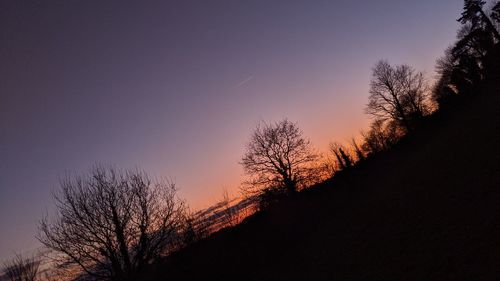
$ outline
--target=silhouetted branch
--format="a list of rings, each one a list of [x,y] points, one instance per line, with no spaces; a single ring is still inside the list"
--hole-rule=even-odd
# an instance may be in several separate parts
[[[262,123],[255,129],[247,146],[246,152],[242,159],[241,163],[246,174],[250,176],[244,185],[244,191],[248,194],[253,194],[261,192],[264,188],[282,188],[290,192],[294,192],[298,189],[307,185],[314,178],[314,166],[319,156],[313,152],[309,141],[303,137],[297,125],[285,119],[279,122],[272,124]]]
[[[143,171],[123,171],[97,166],[88,175],[65,179],[61,183],[61,189],[55,196],[58,214],[52,222],[45,218],[41,223],[39,239],[44,245],[60,254],[62,258],[61,263],[69,265],[76,265],[88,275],[105,280],[127,280],[146,265],[163,254],[174,245],[184,218],[184,203],[175,197],[175,184],[164,180],[152,181]]]
[[[3,264],[3,271],[6,281],[34,281],[38,280],[38,276],[40,264],[40,260],[35,256],[31,256],[25,257],[19,254],[17,254],[13,259]]]

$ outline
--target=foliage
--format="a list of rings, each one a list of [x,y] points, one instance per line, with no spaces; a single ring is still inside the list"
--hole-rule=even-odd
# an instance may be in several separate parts
[[[438,59],[436,69],[438,73],[438,79],[433,91],[433,100],[441,107],[449,103],[456,95],[470,94],[485,78],[488,71],[487,67],[491,62],[491,54],[500,41],[500,35],[494,22],[495,20],[498,25],[498,17],[500,10],[500,6],[498,2],[492,9],[491,18],[487,16],[484,10],[485,1],[477,0],[464,0],[464,9],[461,16],[458,20],[462,25],[457,35],[457,40],[454,45],[446,50],[444,57]]]
[[[500,24],[500,2],[497,2],[493,7],[492,9],[491,18],[496,21],[497,24]]]

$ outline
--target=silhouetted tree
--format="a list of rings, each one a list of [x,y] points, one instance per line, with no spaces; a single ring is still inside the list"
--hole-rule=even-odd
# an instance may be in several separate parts
[[[184,220],[184,203],[176,198],[176,190],[174,184],[165,180],[152,181],[144,171],[122,171],[109,167],[96,166],[88,175],[69,177],[61,182],[61,190],[55,194],[57,216],[51,222],[46,218],[41,221],[39,239],[44,245],[58,253],[60,258],[60,265],[78,266],[86,275],[102,280],[129,280],[146,265],[162,255],[177,242],[178,232]]]
[[[486,14],[483,9],[483,7],[486,2],[481,0],[464,0],[464,8],[460,18],[459,17],[458,21],[463,24],[471,23],[471,29],[474,30],[482,29],[489,33],[491,33],[496,40],[500,40],[500,35],[498,31],[494,26],[490,19]],[[492,11],[494,12],[498,10],[498,2]]]
[[[234,200],[231,199],[227,190],[228,189],[224,189],[223,192],[223,198],[221,202],[222,208],[222,213],[224,226],[222,227],[230,227],[235,226],[238,222],[239,224],[239,215],[238,211],[236,211],[232,203]]]
[[[484,74],[484,67],[488,53],[492,49],[494,45],[500,41],[500,35],[498,31],[491,20],[486,14],[483,9],[485,2],[480,0],[464,0],[464,10],[461,17],[457,20],[462,23],[462,27],[457,35],[458,39],[453,49],[453,55],[459,63],[459,67],[464,68],[469,73],[469,80],[479,80],[483,78]],[[470,77],[471,73],[477,73],[480,79],[475,79]],[[492,17],[495,13],[495,10],[492,10]],[[467,60],[464,62],[461,60]]]
[[[487,75],[488,68],[492,68],[493,63],[489,61],[496,58],[490,54],[500,40],[500,35],[493,21],[496,21],[500,7],[498,3],[493,7],[490,20],[483,8],[485,1],[479,0],[465,0],[463,12],[458,20],[462,25],[457,34],[457,40],[453,47],[446,50],[444,57],[437,61],[437,69],[439,76],[433,91],[433,98],[435,102],[441,106],[446,103],[446,100],[455,96],[452,94],[463,94],[472,93],[474,89]]]
[[[40,259],[35,256],[23,257],[22,255],[18,254],[11,260],[4,263],[3,268],[4,277],[6,281],[34,281],[38,280],[38,275],[40,264]]]
[[[462,54],[456,57],[458,62],[455,68],[453,69],[451,77],[451,81],[456,88],[459,93],[463,94],[470,93],[476,85],[478,85],[483,78],[484,74],[480,64],[478,60],[472,56],[468,54]]]
[[[337,161],[338,165],[338,168],[341,170],[352,167],[353,163],[353,161],[351,157],[347,152],[346,148],[340,144],[335,142],[334,142],[330,144],[330,150],[335,157]]]
[[[390,119],[395,121],[407,130],[411,130],[412,126],[412,122],[423,116],[427,110],[427,106],[426,102],[428,89],[422,72],[417,72],[411,67],[407,65],[398,65],[393,67],[385,60],[378,61],[373,69],[372,79],[370,85],[370,91],[369,102],[366,108],[367,113],[379,119]]]
[[[186,217],[184,225],[184,229],[182,234],[182,238],[184,245],[188,245],[193,243],[203,238],[205,234],[201,233],[199,228],[196,224],[196,218],[194,214],[187,214]]]
[[[455,59],[453,56],[452,51],[453,47],[448,47],[445,51],[445,55],[437,59],[436,64],[437,80],[432,91],[432,99],[436,105],[441,105],[445,104],[448,100],[452,99],[458,92],[456,85],[452,82],[452,78],[453,72],[456,66],[455,63]]]
[[[357,143],[354,137],[352,138],[351,139],[351,144],[353,148],[356,155],[358,161],[361,161],[365,160],[365,156],[363,152]]]
[[[245,172],[250,177],[244,184],[243,190],[247,193],[258,193],[265,189],[272,188],[276,188],[285,190],[289,193],[294,193],[297,189],[306,185],[316,176],[313,167],[318,158],[317,154],[313,153],[309,140],[304,138],[301,131],[296,124],[295,124],[286,119],[272,124],[263,123],[258,125],[254,131],[247,145],[246,150],[241,162]]]
[[[371,123],[370,128],[367,133],[363,132],[361,133],[364,139],[364,144],[363,142],[362,148],[368,156],[379,152],[387,150],[397,143],[403,134],[400,128],[396,125],[394,121],[387,121],[376,119]]]
[[[493,6],[491,15],[492,19],[496,21],[498,25],[499,23],[500,25],[500,2],[498,2]]]

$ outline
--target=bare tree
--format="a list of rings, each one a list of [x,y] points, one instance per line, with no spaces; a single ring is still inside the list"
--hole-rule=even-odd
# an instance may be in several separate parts
[[[13,259],[9,261],[4,263],[3,267],[3,271],[4,277],[6,281],[34,281],[38,280],[38,275],[40,264],[40,259],[35,256],[36,255],[25,257],[19,254],[17,254]]]
[[[309,140],[304,138],[301,131],[296,124],[285,119],[281,121],[271,124],[264,123],[257,126],[251,137],[241,162],[245,172],[250,177],[244,184],[244,191],[248,193],[258,193],[265,189],[271,188],[276,189],[285,190],[290,193],[294,192],[310,183],[316,175],[315,166],[319,156],[313,152]]]
[[[392,67],[386,60],[378,61],[373,69],[372,79],[370,85],[370,91],[369,102],[366,108],[367,113],[379,119],[390,119],[397,122],[408,130],[411,130],[411,125],[412,121],[421,117],[426,113],[427,109],[426,99],[427,101],[428,88],[422,72],[417,72],[411,67],[405,64]]]
[[[178,232],[184,220],[184,203],[177,198],[175,184],[165,180],[152,181],[144,171],[123,171],[108,167],[96,166],[88,175],[69,177],[61,182],[61,190],[55,194],[57,216],[51,221],[46,218],[42,220],[38,239],[46,246],[59,254],[59,265],[68,266],[77,266],[85,274],[101,280],[129,280],[146,265],[163,254],[177,242]]]

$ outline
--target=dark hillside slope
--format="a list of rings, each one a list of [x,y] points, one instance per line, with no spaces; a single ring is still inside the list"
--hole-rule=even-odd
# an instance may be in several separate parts
[[[151,280],[423,280],[498,280],[500,273],[500,85],[496,80],[483,87],[476,96],[430,118],[424,128],[389,152],[372,159],[361,167],[330,184],[302,193],[297,198],[284,202],[267,213],[256,217],[232,230],[222,232],[177,254],[151,269]]]

